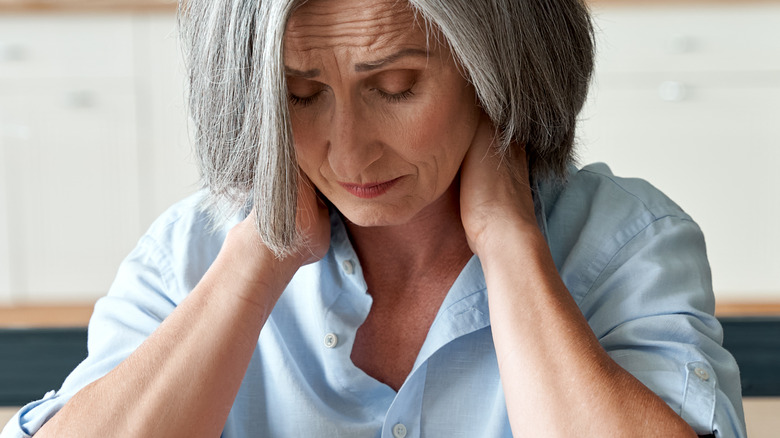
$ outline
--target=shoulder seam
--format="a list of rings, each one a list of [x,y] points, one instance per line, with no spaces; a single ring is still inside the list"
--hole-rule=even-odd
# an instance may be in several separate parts
[[[615,180],[613,175],[608,175],[600,173],[584,168],[579,170],[579,172],[584,172],[600,177],[604,178],[611,182],[614,186],[620,189],[620,190],[638,201],[644,208],[653,218],[654,220],[658,220],[670,216],[674,216],[669,214],[659,217],[655,213],[647,204],[645,200],[628,190]]]

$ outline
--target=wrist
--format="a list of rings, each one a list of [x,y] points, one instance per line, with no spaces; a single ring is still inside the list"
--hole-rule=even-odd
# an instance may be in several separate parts
[[[516,254],[518,251],[535,249],[541,246],[546,249],[547,245],[543,235],[535,221],[531,222],[527,220],[493,216],[490,222],[490,226],[485,226],[473,242],[473,251],[484,261],[499,256],[512,253]]]
[[[254,229],[242,230],[237,227],[230,231],[215,261],[206,273],[212,280],[224,285],[230,285],[226,289],[237,295],[252,301],[265,303],[269,300],[274,303],[282,293],[286,286],[303,263],[300,257],[293,255],[283,258],[279,258],[269,249],[263,243]]]

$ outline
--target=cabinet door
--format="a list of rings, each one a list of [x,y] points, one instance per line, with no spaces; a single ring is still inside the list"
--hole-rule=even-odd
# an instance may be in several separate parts
[[[186,103],[186,75],[183,56],[179,49],[179,40],[176,30],[176,17],[172,14],[147,14],[134,17],[135,41],[140,50],[136,51],[136,66],[139,102],[144,109],[138,116],[139,139],[138,152],[143,176],[140,182],[143,195],[140,209],[142,225],[147,226],[173,203],[196,191],[199,187],[199,178],[190,142]]]
[[[22,78],[34,79],[91,78],[131,78],[133,74],[133,28],[130,14],[27,13],[2,13],[0,17],[0,82]]]
[[[64,81],[4,81],[0,86],[0,125],[24,127],[17,136],[5,135],[0,179],[5,180],[4,213],[8,238],[6,282],[11,291],[11,299],[16,302],[88,302],[105,293],[120,261],[128,252],[140,233],[138,215],[138,174],[135,131],[135,99],[132,81],[123,79],[70,80]]]
[[[8,223],[7,194],[6,174],[4,170],[6,161],[5,154],[5,138],[10,135],[10,127],[6,126],[0,125],[0,306],[12,303],[10,264],[11,259],[9,241],[10,240]]]
[[[778,25],[780,14],[780,5],[775,2],[697,2],[665,2],[662,6],[648,3],[631,5],[627,0],[624,4],[611,6],[595,4],[593,10],[597,33],[598,70],[603,72],[643,73],[652,72],[777,72],[780,68],[780,30]]]

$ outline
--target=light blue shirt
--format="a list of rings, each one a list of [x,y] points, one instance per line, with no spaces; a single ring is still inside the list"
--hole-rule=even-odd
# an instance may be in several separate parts
[[[397,393],[354,366],[349,356],[357,329],[367,317],[372,304],[360,265],[339,215],[332,214],[332,246],[323,260],[300,269],[284,292],[261,333],[259,341],[223,432],[223,438],[254,437],[512,437],[492,339],[485,282],[479,260],[474,256],[460,274],[442,304],[408,378]],[[643,180],[615,178],[605,165],[593,165],[572,173],[567,186],[539,183],[536,194],[537,216],[560,274],[601,343],[612,358],[661,397],[701,435],[713,433],[719,437],[745,437],[738,368],[732,356],[722,348],[722,329],[713,315],[714,301],[703,236],[698,226],[678,206]],[[175,205],[156,221],[122,265],[107,296],[98,301],[89,326],[89,356],[67,379],[60,390],[24,407],[3,430],[2,438],[31,436],[81,388],[110,371],[148,337],[197,284],[215,258],[228,231],[241,217],[237,217],[217,232],[211,231],[206,214],[199,208],[200,193]]]

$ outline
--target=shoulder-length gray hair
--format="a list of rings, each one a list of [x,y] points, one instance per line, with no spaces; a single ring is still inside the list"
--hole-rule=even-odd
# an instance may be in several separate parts
[[[182,0],[179,9],[179,24],[189,77],[189,104],[195,132],[195,144],[204,186],[209,189],[210,209],[226,216],[247,205],[256,206],[258,231],[265,244],[280,257],[298,249],[301,243],[295,225],[297,194],[299,175],[291,129],[283,59],[283,38],[288,18],[304,0]],[[585,100],[593,66],[593,32],[587,8],[582,0],[408,0],[409,4],[430,28],[436,29],[446,40],[456,60],[475,89],[481,105],[500,132],[499,151],[505,154],[512,144],[525,144],[532,178],[565,177],[566,167],[572,161],[576,118]]]

